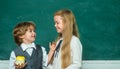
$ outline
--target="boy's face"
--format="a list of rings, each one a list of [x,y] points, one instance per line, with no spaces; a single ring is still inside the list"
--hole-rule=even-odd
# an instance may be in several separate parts
[[[21,37],[23,41],[23,43],[29,44],[30,43],[34,42],[35,40],[36,35],[35,30],[33,26],[30,26],[24,35],[22,36]]]

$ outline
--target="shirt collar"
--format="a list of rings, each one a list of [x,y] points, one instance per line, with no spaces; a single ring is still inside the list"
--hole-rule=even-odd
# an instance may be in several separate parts
[[[24,51],[28,48],[32,47],[36,49],[35,43],[27,44],[23,43],[22,42],[21,47],[23,50]]]
[[[63,40],[63,38],[58,39],[61,40]]]
[[[57,44],[62,40],[63,42],[63,38],[60,38],[57,42]]]

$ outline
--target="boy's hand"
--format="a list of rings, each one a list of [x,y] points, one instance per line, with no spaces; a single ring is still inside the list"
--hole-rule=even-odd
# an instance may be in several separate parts
[[[28,64],[26,63],[18,64],[14,63],[15,67],[15,69],[22,69]]]

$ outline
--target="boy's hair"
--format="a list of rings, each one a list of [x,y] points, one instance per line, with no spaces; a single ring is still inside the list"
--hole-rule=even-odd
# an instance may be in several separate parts
[[[18,45],[19,45],[23,42],[21,38],[19,37],[23,35],[24,35],[30,26],[33,26],[35,30],[36,25],[35,27],[35,24],[31,21],[29,22],[21,22],[17,24],[13,30],[13,34],[15,43]]]

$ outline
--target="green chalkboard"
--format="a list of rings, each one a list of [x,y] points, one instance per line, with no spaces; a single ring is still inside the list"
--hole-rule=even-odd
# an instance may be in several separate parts
[[[57,34],[57,33],[54,26],[53,15],[56,10],[67,8],[72,10],[76,17],[80,34],[80,39],[83,46],[83,60],[120,60],[120,0],[46,0],[48,1],[44,0],[1,0],[0,3],[0,60],[8,60],[10,55],[10,53],[16,46],[16,45],[13,39],[12,32],[13,29],[16,24],[23,21],[33,21],[35,22],[37,27],[36,30],[37,35],[36,40],[35,42],[45,47],[47,51],[49,50],[48,43],[53,40],[54,40]]]

